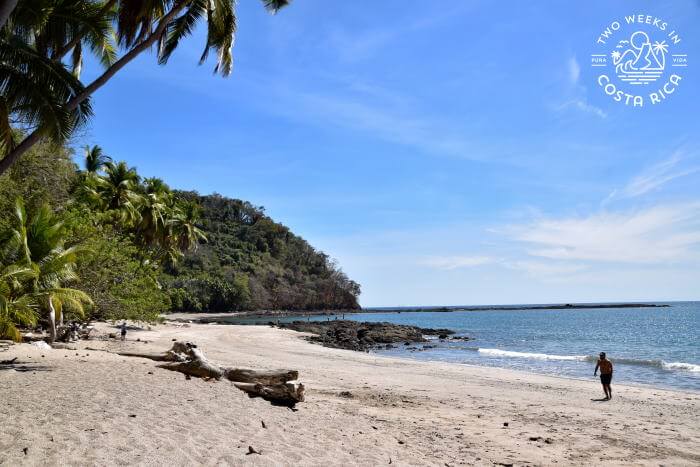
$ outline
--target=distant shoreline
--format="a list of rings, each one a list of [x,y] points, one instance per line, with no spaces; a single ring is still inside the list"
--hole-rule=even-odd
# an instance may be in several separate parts
[[[613,308],[660,308],[669,307],[672,305],[664,304],[636,303],[615,303],[613,304],[563,304],[541,305],[504,305],[482,306],[466,306],[420,307],[372,308],[364,309],[355,312],[368,313],[415,312],[444,312],[467,311],[507,311],[530,310],[548,310],[571,309],[590,309]]]
[[[168,321],[192,321],[204,323],[213,323],[218,322],[223,318],[236,318],[245,319],[320,316],[331,316],[364,313],[394,313],[399,314],[405,312],[443,312],[441,313],[472,311],[520,311],[543,310],[594,309],[621,308],[664,308],[672,306],[668,304],[638,303],[614,303],[610,304],[562,304],[540,305],[497,305],[475,306],[446,306],[424,307],[367,308],[356,310],[315,310],[301,311],[279,310],[265,310],[212,313],[173,313],[162,315]]]

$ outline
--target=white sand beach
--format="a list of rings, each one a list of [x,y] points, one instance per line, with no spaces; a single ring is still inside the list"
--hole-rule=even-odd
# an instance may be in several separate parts
[[[79,342],[76,350],[41,350],[28,344],[15,345],[0,354],[0,360],[19,357],[15,364],[0,368],[1,418],[0,465],[451,465],[700,465],[700,394],[613,384],[614,398],[612,402],[594,402],[602,393],[597,380],[581,381],[497,369],[386,358],[351,351],[330,349],[306,342],[299,333],[263,327],[164,324],[150,330],[130,331],[127,342],[93,340]],[[231,366],[261,369],[296,368],[307,388],[306,399],[295,411],[250,398],[228,382],[210,382],[158,368],[156,362],[85,349],[160,351],[168,349],[174,339],[196,342],[212,361]],[[249,446],[261,453],[247,455]],[[102,323],[101,332],[112,330]]]

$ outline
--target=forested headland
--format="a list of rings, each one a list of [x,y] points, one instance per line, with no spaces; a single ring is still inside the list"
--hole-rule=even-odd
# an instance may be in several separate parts
[[[46,142],[34,146],[25,156],[0,177],[0,334],[18,338],[17,325],[35,325],[42,317],[152,320],[169,311],[218,312],[242,310],[331,310],[358,308],[359,285],[348,278],[332,259],[265,214],[264,209],[242,200],[230,199],[217,194],[203,196],[195,192],[172,190],[161,178],[142,178],[134,167],[110,159],[99,146],[86,147],[74,155],[67,146]],[[81,169],[73,160],[85,160]]]

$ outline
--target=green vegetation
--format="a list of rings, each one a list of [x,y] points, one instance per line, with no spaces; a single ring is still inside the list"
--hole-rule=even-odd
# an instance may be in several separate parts
[[[167,268],[165,283],[170,291],[174,309],[212,311],[255,309],[311,310],[316,309],[358,309],[357,298],[360,292],[359,285],[348,278],[326,254],[317,251],[305,241],[265,215],[263,210],[241,200],[229,199],[218,195],[202,196],[192,192],[178,192],[178,196],[202,207],[202,226],[209,240],[181,261]]]
[[[347,278],[330,259],[247,202],[172,190],[160,178],[142,178],[132,166],[110,159],[99,146],[84,148],[85,170],[77,170],[66,143],[92,116],[90,96],[145,50],[155,50],[159,64],[165,64],[183,39],[190,35],[199,22],[206,28],[206,41],[200,64],[213,52],[216,59],[215,73],[226,76],[232,71],[232,49],[236,27],[234,0],[170,0],[148,1],[120,0],[12,0],[0,2],[0,335],[20,339],[17,326],[46,325],[55,339],[57,322],[80,317],[152,321],[168,310],[217,311],[260,309],[356,309],[359,286]],[[80,80],[85,50],[90,52],[105,70],[88,84]],[[261,0],[265,8],[274,14],[290,0]]]
[[[266,309],[302,310],[358,308],[359,285],[347,278],[328,257],[247,202],[225,198],[219,195],[201,196],[193,192],[173,191],[159,178],[141,178],[135,169],[122,162],[114,162],[98,147],[84,148],[85,170],[77,170],[66,148],[52,143],[40,143],[0,178],[0,335],[19,338],[16,325],[33,325],[41,321],[55,334],[55,323],[81,317],[154,321],[162,313],[170,311],[224,311]]]
[[[230,74],[233,62],[232,51],[236,29],[235,1],[231,0],[161,0],[157,1],[121,0],[27,0],[0,2],[0,127],[0,174],[4,173],[32,147],[47,138],[61,145],[92,116],[90,97],[131,61],[147,50],[156,49],[159,64],[165,64],[183,39],[190,35],[198,23],[204,23],[207,32],[205,47],[199,63],[204,63],[212,50],[216,59],[215,72],[225,76]],[[84,51],[89,50],[105,70],[91,82],[86,84],[80,80]],[[288,4],[289,0],[263,0],[264,7],[273,14]],[[13,130],[18,127],[27,131],[19,135]]]

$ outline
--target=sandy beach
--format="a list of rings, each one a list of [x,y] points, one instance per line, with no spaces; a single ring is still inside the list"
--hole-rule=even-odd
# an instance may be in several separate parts
[[[700,465],[700,394],[613,384],[614,398],[611,402],[592,401],[603,395],[597,380],[583,381],[536,375],[507,370],[386,358],[364,353],[324,348],[304,341],[300,333],[265,327],[163,324],[148,330],[130,331],[127,342],[91,340],[75,344],[76,350],[42,350],[28,344],[15,345],[0,354],[0,360],[19,357],[14,364],[0,367],[1,418],[0,464],[7,465],[432,465]],[[230,366],[260,369],[296,368],[307,388],[306,399],[295,411],[250,398],[228,382],[210,382],[158,368],[156,361],[118,356],[110,351],[165,351],[175,339],[196,342],[212,361]],[[99,325],[100,332],[114,332],[105,324]],[[260,453],[247,455],[250,446]]]

